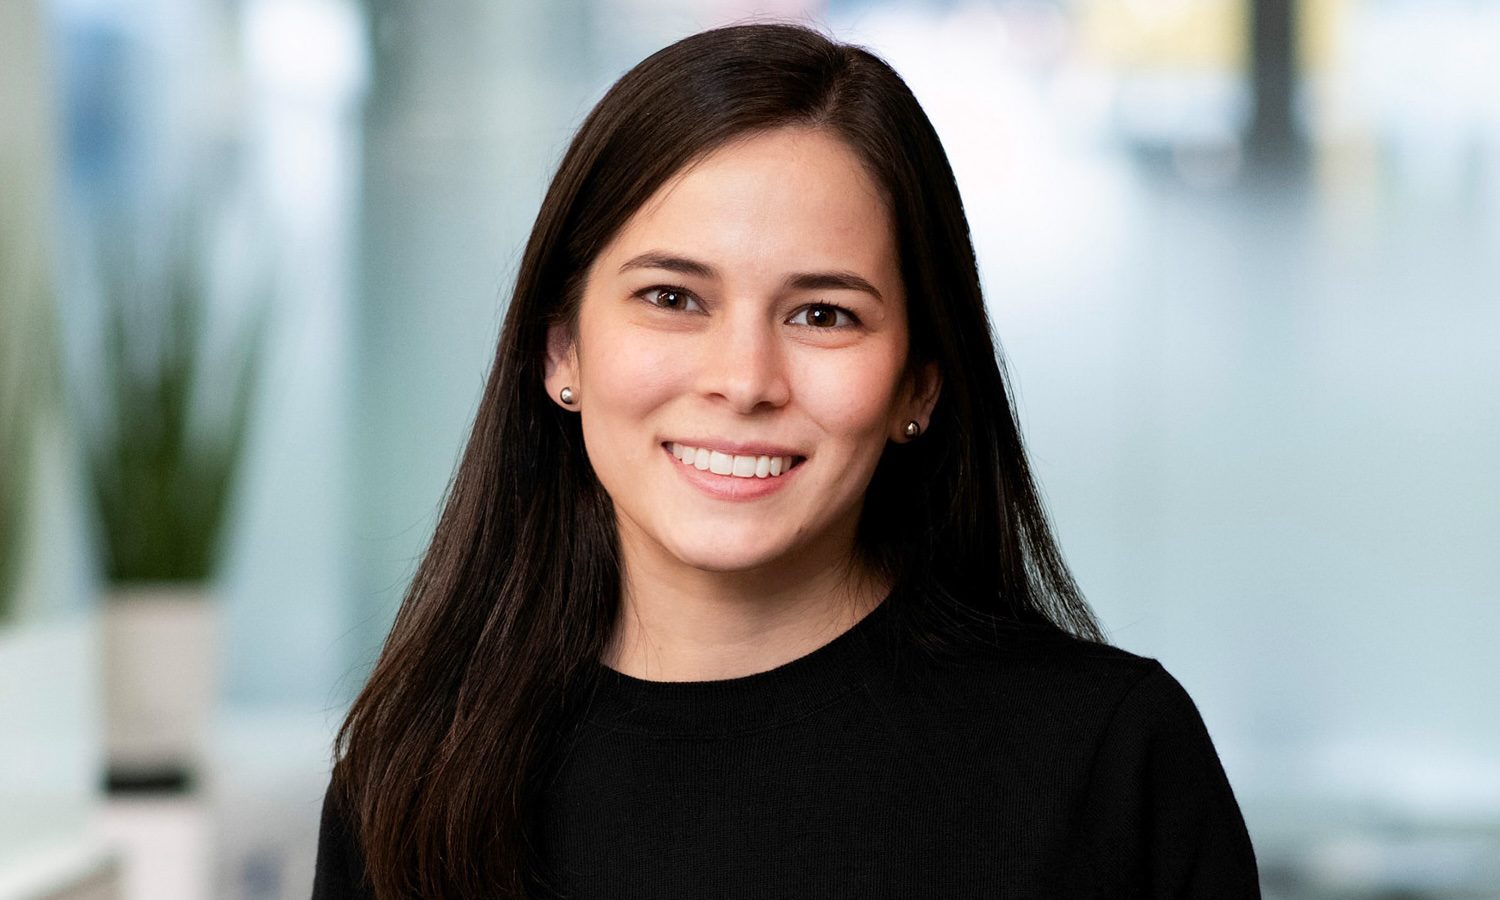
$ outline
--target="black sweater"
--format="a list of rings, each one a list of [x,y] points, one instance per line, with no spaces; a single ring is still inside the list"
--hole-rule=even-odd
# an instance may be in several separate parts
[[[601,666],[602,685],[548,793],[542,844],[556,886],[570,898],[966,898],[1183,897],[1222,900],[1259,897],[1255,857],[1241,814],[1202,719],[1184,688],[1156,661],[1101,644],[1027,630],[958,661],[934,657],[900,642],[887,602],[828,645],[768,672],[723,681],[671,683],[641,681]],[[348,823],[326,799],[313,900],[369,897]]]

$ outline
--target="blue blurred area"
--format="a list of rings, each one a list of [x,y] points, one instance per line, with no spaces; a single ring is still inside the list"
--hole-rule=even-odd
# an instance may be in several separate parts
[[[249,262],[227,253],[227,283],[272,271],[278,316],[220,590],[224,608],[224,668],[215,749],[220,775],[196,814],[223,836],[217,856],[189,858],[220,897],[304,896],[330,733],[373,658],[432,527],[479,396],[517,259],[551,169],[591,103],[638,58],[686,32],[759,13],[807,17],[884,55],[907,79],[944,138],[964,195],[997,334],[1009,363],[1033,460],[1068,557],[1115,643],[1162,660],[1195,697],[1252,826],[1270,897],[1500,897],[1500,667],[1495,663],[1500,614],[1500,92],[1500,4],[1451,0],[1305,0],[1297,5],[1297,154],[1265,171],[1241,140],[1254,106],[1248,2],[1229,0],[770,4],[627,0],[530,4],[459,0],[434,8],[371,0],[51,0],[47,9],[62,163],[57,191],[60,307],[69,369],[87,370],[91,280],[83,272],[101,221],[154,222],[185,195],[213,208],[216,247],[255,247]],[[40,574],[22,624],[87,605]],[[41,572],[84,566],[75,532],[35,561]],[[80,517],[56,514],[48,527],[80,530]]]
[[[59,49],[60,68],[68,73],[65,96],[61,104],[61,127],[66,143],[65,159],[69,164],[69,183],[81,186],[106,185],[115,186],[127,180],[130,173],[125,167],[131,106],[125,93],[131,83],[127,67],[128,48],[122,35],[98,26],[82,25],[65,33]]]

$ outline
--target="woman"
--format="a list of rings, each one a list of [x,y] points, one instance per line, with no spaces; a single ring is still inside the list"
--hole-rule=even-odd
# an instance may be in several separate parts
[[[486,391],[442,516],[371,678],[344,722],[324,816],[314,897],[890,897],[1257,896],[1255,858],[1231,789],[1193,703],[1160,664],[1106,645],[1053,541],[1028,468],[987,320],[960,197],[936,133],[898,75],[871,54],[792,25],[751,25],[700,33],[656,53],[624,76],[590,114],[560,164],[528,243]]]

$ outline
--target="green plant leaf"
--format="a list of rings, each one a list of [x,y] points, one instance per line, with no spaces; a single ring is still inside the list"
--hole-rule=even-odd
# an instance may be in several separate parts
[[[209,365],[205,324],[210,301],[205,260],[190,240],[173,245],[163,272],[150,273],[113,257],[103,279],[106,328],[101,364],[103,409],[85,429],[92,491],[106,553],[105,568],[109,581],[204,581],[214,576],[233,488],[242,460],[271,306],[261,295],[248,321],[237,334],[232,354]],[[80,399],[75,405],[82,411],[90,407]]]

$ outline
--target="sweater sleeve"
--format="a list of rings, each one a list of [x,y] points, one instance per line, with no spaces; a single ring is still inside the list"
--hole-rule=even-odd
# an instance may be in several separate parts
[[[353,826],[338,801],[334,787],[330,785],[323,800],[312,893],[312,900],[372,900],[373,896],[365,877],[363,861]]]
[[[1178,681],[1153,659],[1147,671],[1127,693],[1116,710],[1099,747],[1081,806],[1073,860],[1065,879],[1077,879],[1066,896],[1089,897],[1210,898],[1229,900],[1260,897],[1256,858],[1243,818],[1220,760],[1196,706]]]

